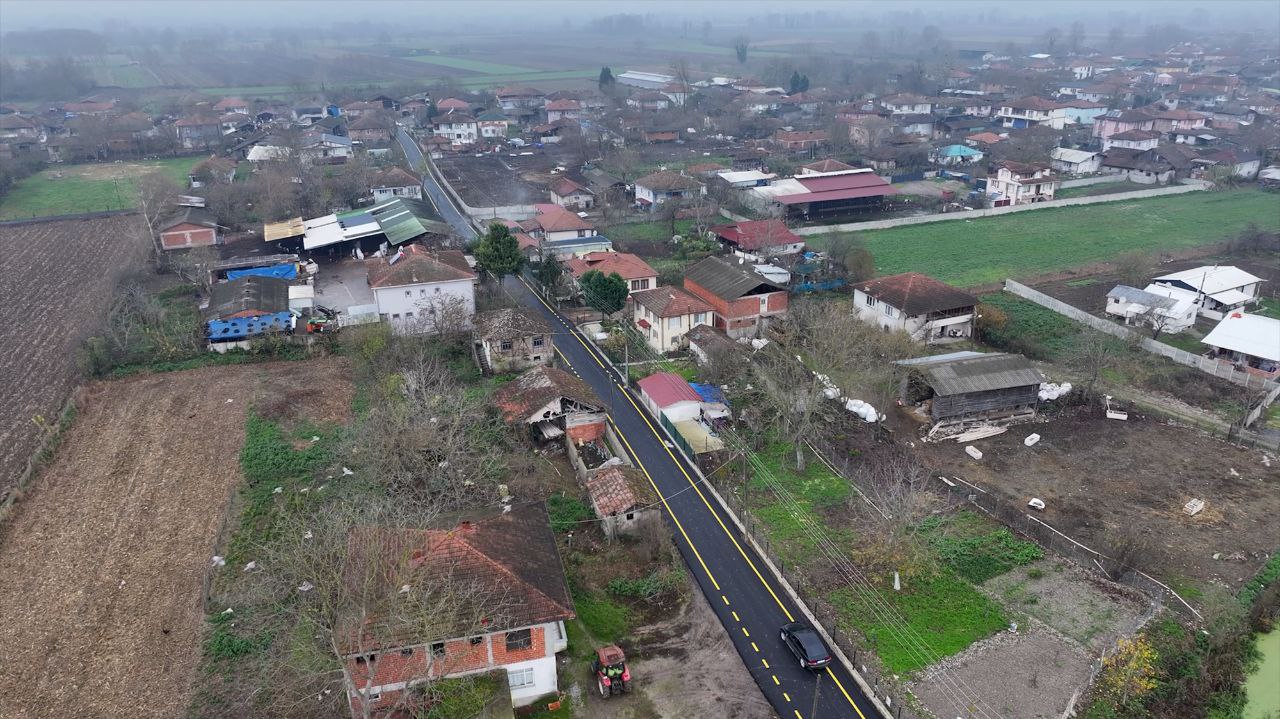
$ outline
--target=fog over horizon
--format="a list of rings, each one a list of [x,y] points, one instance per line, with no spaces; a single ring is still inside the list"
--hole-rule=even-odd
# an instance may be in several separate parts
[[[781,4],[761,0],[684,2],[657,0],[639,7],[618,1],[555,0],[537,3],[489,0],[460,4],[374,0],[358,2],[272,0],[267,2],[228,0],[217,2],[131,0],[115,2],[80,0],[6,0],[0,4],[0,32],[62,28],[71,28],[110,32],[129,28],[220,29],[252,32],[282,27],[315,28],[350,26],[357,34],[367,30],[432,34],[456,31],[480,32],[539,27],[575,28],[594,18],[617,14],[639,14],[655,25],[710,21],[718,27],[749,27],[763,31],[806,29],[802,27],[769,27],[782,17],[821,16],[812,29],[830,30],[848,26],[851,32],[864,28],[908,24],[945,24],[958,30],[982,25],[994,31],[1041,28],[1056,22],[1081,21],[1099,35],[1114,26],[1125,26],[1135,34],[1148,25],[1172,23],[1209,31],[1265,32],[1268,27],[1280,36],[1280,3],[1272,0],[1217,0],[1168,3],[1155,0],[1108,2],[1069,0],[1054,3],[964,4],[942,0],[908,0],[904,2],[834,1],[806,0]]]

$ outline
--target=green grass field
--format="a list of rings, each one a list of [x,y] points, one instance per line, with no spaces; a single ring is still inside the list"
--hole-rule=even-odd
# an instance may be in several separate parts
[[[1126,181],[1117,181],[1060,189],[1055,192],[1055,198],[1065,199],[1140,190],[1149,188],[1140,184]]]
[[[491,75],[508,74],[527,74],[539,72],[536,68],[530,68],[465,58],[431,55],[405,57],[411,61],[455,69],[472,71]]]
[[[959,286],[973,286],[1111,260],[1125,252],[1175,250],[1213,244],[1237,233],[1251,222],[1266,230],[1280,231],[1280,205],[1275,196],[1254,189],[1218,192],[1200,192],[1165,197],[1073,207],[1052,208],[994,217],[940,222],[853,233],[862,237],[875,259],[879,275],[918,271]],[[809,237],[809,244],[822,250],[834,234]]]
[[[576,70],[521,73],[515,73],[503,75],[493,75],[459,79],[458,84],[469,89],[482,88],[507,84],[560,80],[590,79],[598,77],[599,69],[594,70]]]
[[[122,209],[134,207],[133,188],[134,179],[152,171],[159,171],[185,187],[189,169],[202,158],[183,157],[155,161],[53,166],[19,182],[0,202],[0,219],[7,220]]]

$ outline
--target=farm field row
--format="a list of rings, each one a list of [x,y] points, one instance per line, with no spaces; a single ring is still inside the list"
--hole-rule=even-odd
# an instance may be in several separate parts
[[[0,220],[9,220],[123,209],[134,207],[133,184],[136,178],[153,171],[158,171],[184,186],[189,170],[200,158],[181,157],[153,161],[120,163],[96,163],[51,167],[19,182],[0,202]]]
[[[1206,192],[1093,205],[1053,208],[986,218],[964,219],[851,233],[834,233],[809,238],[809,244],[822,250],[834,236],[859,235],[875,258],[877,271],[885,275],[917,270],[958,286],[969,287],[1112,260],[1125,252],[1179,250],[1214,244],[1254,223],[1265,230],[1280,231],[1280,215],[1276,196],[1252,189],[1217,192]]]
[[[491,75],[520,74],[537,73],[538,69],[465,58],[430,55],[407,57],[411,61],[461,70],[471,71]]]

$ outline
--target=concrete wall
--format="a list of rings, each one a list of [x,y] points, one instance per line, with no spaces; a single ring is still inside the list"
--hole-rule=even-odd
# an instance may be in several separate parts
[[[1228,365],[1207,357],[1190,353],[1142,335],[1139,341],[1140,346],[1147,351],[1166,357],[1175,362],[1249,388],[1269,391],[1277,387],[1277,383],[1245,372],[1240,372]],[[1086,312],[1010,279],[1006,279],[1004,285],[1005,290],[1091,327],[1096,330],[1127,340],[1134,339],[1134,332],[1127,327]]]
[[[467,214],[473,225],[482,232],[486,229],[487,223],[496,218],[503,218],[513,220],[521,220],[530,218],[537,214],[536,206],[530,205],[520,205],[481,207],[473,207],[464,202],[460,196],[438,170],[430,159],[424,155],[425,163],[429,171],[441,187],[462,211]]]
[[[1211,183],[1190,181],[1182,185],[1088,197],[1061,199],[1053,201],[969,211],[964,211],[896,219],[848,223],[839,225],[796,228],[792,232],[803,237],[836,232],[863,231],[946,221],[964,220],[1058,207],[1096,204],[1187,193],[1209,189]],[[1111,174],[1105,181],[1116,181],[1119,177]]]

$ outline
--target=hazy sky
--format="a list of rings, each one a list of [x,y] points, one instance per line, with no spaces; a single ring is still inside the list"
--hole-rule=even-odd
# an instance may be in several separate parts
[[[910,12],[917,9],[927,14],[951,15],[999,6],[1012,17],[1029,20],[1037,18],[1046,23],[1076,15],[1092,25],[1107,25],[1118,10],[1152,21],[1173,20],[1184,23],[1197,16],[1206,24],[1239,23],[1242,29],[1271,29],[1280,36],[1280,0],[1020,0],[1016,2],[963,2],[959,0],[897,0],[880,2],[823,0],[652,0],[640,3],[620,0],[473,0],[466,2],[427,0],[15,0],[0,0],[0,31],[48,27],[102,28],[112,18],[137,26],[169,26],[180,28],[209,24],[225,26],[330,25],[347,21],[387,22],[403,27],[407,22],[440,29],[456,26],[501,28],[515,24],[560,24],[565,16],[576,19],[616,13],[640,13],[717,20],[728,25],[749,15],[824,10],[852,16]]]

